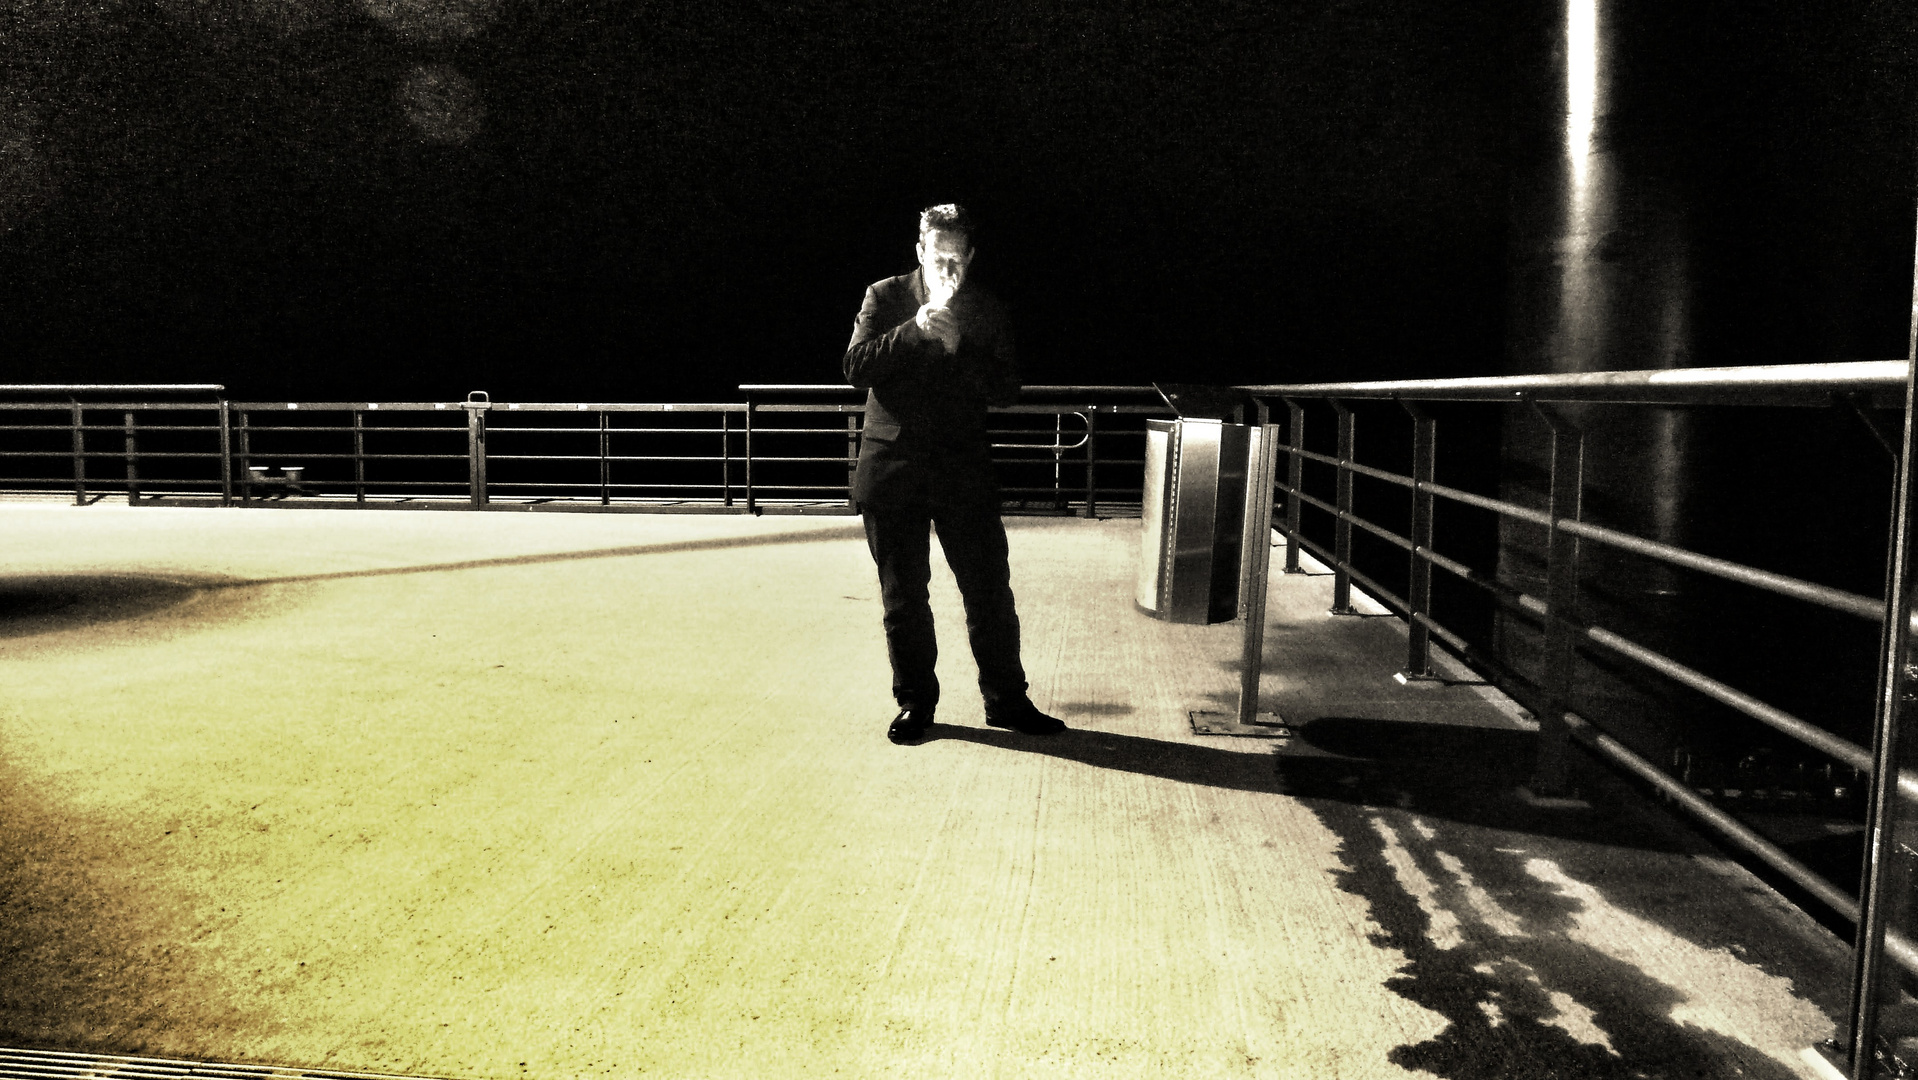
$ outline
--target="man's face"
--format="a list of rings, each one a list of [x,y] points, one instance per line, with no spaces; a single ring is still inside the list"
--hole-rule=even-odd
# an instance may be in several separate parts
[[[949,295],[961,286],[973,254],[969,240],[964,234],[943,230],[931,230],[916,247],[918,256],[928,290],[933,293]]]

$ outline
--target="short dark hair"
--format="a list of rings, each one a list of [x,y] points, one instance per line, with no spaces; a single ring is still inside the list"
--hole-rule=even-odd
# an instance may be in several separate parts
[[[965,237],[969,248],[973,242],[973,223],[970,215],[964,207],[954,203],[943,203],[922,209],[919,220],[919,242],[924,243],[927,234],[934,230],[959,233]]]

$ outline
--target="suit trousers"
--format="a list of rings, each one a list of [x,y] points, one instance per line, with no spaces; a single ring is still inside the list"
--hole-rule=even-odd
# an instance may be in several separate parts
[[[935,671],[937,648],[928,591],[930,576],[929,534],[934,527],[963,599],[969,642],[979,670],[980,689],[989,713],[1015,709],[1026,700],[1027,681],[1020,660],[1019,627],[1010,580],[1007,542],[996,491],[946,499],[935,497],[881,505],[862,504],[864,528],[880,579],[884,627],[893,676],[893,694],[900,707],[932,708],[939,702],[940,688]]]

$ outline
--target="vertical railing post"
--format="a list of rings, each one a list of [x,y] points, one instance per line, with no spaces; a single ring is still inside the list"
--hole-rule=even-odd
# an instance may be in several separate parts
[[[1303,405],[1296,400],[1287,398],[1289,426],[1288,485],[1290,492],[1287,499],[1287,519],[1288,539],[1284,572],[1288,574],[1304,574],[1301,562],[1302,545],[1295,539],[1301,535],[1303,502],[1298,493],[1303,492],[1305,414]]]
[[[253,472],[250,466],[250,437],[249,414],[243,409],[238,412],[238,438],[239,442],[238,457],[242,475],[241,498],[243,503],[249,501],[254,497]]]
[[[755,408],[755,398],[749,393],[747,397],[744,420],[744,489],[747,511],[756,515],[760,513],[756,503],[754,484],[754,452],[753,439]]]
[[[1573,707],[1577,659],[1576,642],[1579,581],[1579,537],[1560,527],[1560,522],[1581,520],[1583,433],[1565,417],[1534,402],[1533,406],[1551,428],[1551,463],[1549,496],[1551,525],[1547,551],[1547,593],[1543,685],[1547,708],[1540,717],[1537,758],[1530,790],[1535,796],[1552,797],[1569,794],[1570,729],[1563,715]]]
[[[1062,471],[1063,449],[1063,407],[1054,413],[1055,430],[1052,451],[1054,455],[1054,489],[1052,509],[1055,513],[1061,511],[1065,505],[1063,494]]]
[[[469,497],[472,510],[484,509],[488,504],[486,465],[486,427],[485,414],[490,407],[490,396],[484,391],[473,391],[462,405],[468,416]]]
[[[598,436],[600,500],[602,506],[610,505],[610,431],[609,412],[603,409],[598,412]]]
[[[232,418],[229,400],[222,398],[218,400],[218,414],[221,497],[223,505],[231,505],[233,497],[232,470]]]
[[[128,504],[133,505],[139,501],[138,442],[136,432],[136,413],[130,409],[123,412],[123,435]]]
[[[1097,517],[1097,496],[1098,492],[1096,477],[1098,461],[1097,452],[1097,425],[1098,405],[1089,403],[1085,415],[1087,424],[1085,447],[1085,485],[1084,516],[1089,519]]]
[[[722,455],[722,488],[723,504],[729,508],[733,505],[732,482],[731,427],[730,423],[731,411],[722,409],[721,415]]]
[[[76,505],[86,505],[86,487],[84,409],[76,397],[71,404],[71,439],[75,500]]]
[[[849,411],[846,415],[847,437],[847,505],[851,508],[853,486],[856,475],[860,433],[860,413]]]
[[[1416,403],[1401,399],[1400,403],[1412,419],[1414,429],[1412,473],[1413,485],[1409,540],[1414,544],[1410,557],[1407,601],[1411,615],[1408,619],[1408,656],[1406,669],[1399,674],[1401,682],[1435,679],[1430,663],[1430,631],[1417,617],[1430,615],[1432,571],[1430,559],[1433,545],[1435,500],[1428,486],[1435,480],[1436,440],[1436,422]]]
[[[1353,513],[1354,497],[1354,474],[1350,468],[1355,459],[1355,415],[1348,404],[1332,399],[1331,404],[1336,411],[1338,443],[1337,456],[1339,462],[1336,483],[1336,504],[1338,516],[1335,522],[1335,573],[1332,615],[1358,615],[1351,603],[1351,580],[1349,570],[1352,558],[1352,527],[1348,516]]]
[[[1243,620],[1243,632],[1238,720],[1241,725],[1257,722],[1270,565],[1272,513],[1279,429],[1269,422],[1269,410],[1263,401],[1256,401],[1252,445],[1248,463],[1246,511],[1241,542],[1240,591],[1240,614]]]
[[[366,500],[365,485],[364,428],[363,411],[355,408],[352,412],[353,434],[353,444],[354,486],[356,504],[364,505]]]

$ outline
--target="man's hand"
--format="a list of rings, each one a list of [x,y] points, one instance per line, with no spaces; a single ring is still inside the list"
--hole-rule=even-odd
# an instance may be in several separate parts
[[[926,304],[919,309],[915,321],[922,333],[940,340],[947,353],[956,353],[960,340],[960,330],[957,318],[948,307]]]

